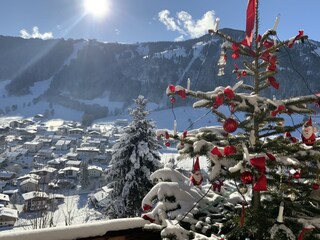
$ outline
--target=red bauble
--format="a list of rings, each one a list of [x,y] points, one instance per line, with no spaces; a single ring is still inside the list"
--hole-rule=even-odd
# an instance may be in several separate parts
[[[312,186],[313,191],[314,190],[318,190],[320,186],[318,183],[313,183]]]
[[[232,118],[228,118],[227,121],[226,119],[223,125],[224,130],[229,133],[231,133],[237,130],[238,126],[238,122]]]
[[[242,172],[240,177],[241,181],[245,184],[251,184],[253,181],[253,175],[252,173],[248,171],[243,171],[245,172]]]
[[[301,177],[301,172],[300,171],[296,171],[293,175],[293,178],[298,179]]]
[[[165,144],[165,146],[170,147],[170,142],[166,141]]]
[[[171,96],[170,101],[173,105],[176,101],[177,100],[173,97],[172,98]]]

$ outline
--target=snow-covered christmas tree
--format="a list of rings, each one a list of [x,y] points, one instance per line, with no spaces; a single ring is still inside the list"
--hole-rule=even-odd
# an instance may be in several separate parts
[[[111,218],[130,217],[139,216],[141,213],[140,205],[143,197],[151,188],[152,184],[150,180],[150,175],[161,167],[159,152],[160,147],[155,134],[155,126],[153,122],[146,118],[149,113],[146,109],[147,100],[143,96],[139,96],[135,101],[136,107],[135,109],[129,109],[134,121],[128,126],[124,131],[119,140],[119,142],[114,145],[112,149],[113,150],[110,169],[109,169],[106,181],[107,181],[112,189],[110,196],[110,203],[107,208],[107,213]]]
[[[294,47],[295,43],[308,41],[307,37],[301,29],[295,37],[285,41],[279,41],[276,30],[280,18],[275,21],[273,28],[259,35],[259,0],[249,0],[246,15],[246,35],[244,40],[239,42],[219,30],[217,22],[214,29],[209,30],[213,37],[221,37],[224,41],[219,62],[219,75],[224,75],[224,66],[233,60],[243,58],[243,65],[234,68],[235,79],[233,86],[220,87],[208,92],[194,91],[187,87],[169,85],[166,94],[172,98],[176,95],[182,98],[192,97],[197,100],[192,106],[196,108],[209,108],[221,122],[221,126],[211,126],[180,133],[175,130],[158,130],[158,135],[170,140],[175,140],[179,142],[178,146],[180,158],[205,156],[208,160],[209,178],[210,184],[197,183],[191,186],[173,169],[160,170],[152,177],[158,179],[169,179],[168,182],[160,182],[147,194],[142,203],[142,207],[147,211],[142,217],[163,226],[162,237],[170,239],[193,239],[198,234],[203,234],[202,239],[320,239],[320,195],[319,191],[320,177],[320,142],[316,138],[316,131],[310,114],[313,112],[312,105],[319,104],[320,96],[312,92],[306,96],[293,96],[287,99],[268,98],[263,96],[263,90],[269,88],[279,89],[281,80],[276,80],[279,62],[277,55],[280,50],[290,53],[290,48]],[[307,116],[307,120],[301,123],[295,123],[294,116],[298,114]],[[226,114],[221,111],[221,104],[229,107],[230,113]],[[300,130],[300,139],[292,134]],[[285,116],[291,117],[292,121],[285,121]]]

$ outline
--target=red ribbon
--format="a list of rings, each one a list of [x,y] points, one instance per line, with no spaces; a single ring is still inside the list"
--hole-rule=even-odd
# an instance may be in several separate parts
[[[222,153],[220,151],[217,147],[214,147],[211,151],[211,152],[213,155],[217,155],[218,157],[222,157]]]
[[[299,30],[298,35],[296,35],[293,39],[288,42],[288,47],[291,48],[292,48],[292,47],[296,40],[298,40],[303,36],[304,32],[303,30]]]
[[[171,84],[170,83],[168,87],[171,93],[177,93],[177,95],[179,95],[182,99],[186,99],[186,93],[185,89],[182,89],[178,90],[175,88],[177,87]]]
[[[311,231],[315,229],[313,228],[303,228],[298,237],[298,240],[303,240],[305,232],[307,231]]]
[[[267,159],[263,156],[259,157],[251,158],[250,161],[251,165],[255,167],[261,176],[259,177],[253,187],[253,190],[256,191],[266,191],[267,189],[267,179],[265,175],[266,168],[265,164],[266,166],[265,160]]]
[[[224,155],[227,156],[234,154],[237,152],[236,147],[232,146],[226,146],[223,151]],[[212,154],[217,156],[219,157],[223,157],[223,156],[221,152],[218,148],[219,147],[214,147],[211,151]]]
[[[236,153],[237,151],[235,146],[227,146],[224,148],[224,152],[225,156],[228,156]]]
[[[266,154],[269,159],[269,160],[274,161],[276,160],[275,156],[272,154],[267,152]]]
[[[224,98],[225,97],[221,94],[218,94],[216,97],[215,103],[213,104],[213,108],[216,109],[223,104]]]
[[[248,2],[246,14],[246,38],[248,46],[250,46],[252,41],[253,36],[253,32],[255,20],[256,12],[256,0],[249,0]]]
[[[297,139],[296,138],[292,136],[290,132],[285,132],[284,136],[286,136],[284,137],[290,139],[292,143],[296,143],[297,141]]]
[[[279,89],[280,85],[273,76],[269,77],[268,76],[268,81],[270,85],[276,89]]]
[[[226,97],[230,100],[231,100],[235,98],[235,94],[233,90],[230,88],[228,87],[224,89],[224,93]]]
[[[285,110],[285,106],[283,105],[281,105],[277,107],[277,109],[271,112],[271,115],[274,117],[279,113],[283,112]]]

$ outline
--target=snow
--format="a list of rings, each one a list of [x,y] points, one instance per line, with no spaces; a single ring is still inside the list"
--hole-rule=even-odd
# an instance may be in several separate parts
[[[99,221],[99,222],[68,226],[51,228],[40,229],[36,230],[26,230],[11,232],[0,232],[0,240],[15,240],[19,239],[28,240],[44,240],[42,239],[51,240],[68,240],[72,239],[85,238],[104,235],[107,231],[114,231],[128,229],[141,228],[148,222],[140,218],[133,218],[129,219],[127,218],[125,219],[120,219],[104,221]]]

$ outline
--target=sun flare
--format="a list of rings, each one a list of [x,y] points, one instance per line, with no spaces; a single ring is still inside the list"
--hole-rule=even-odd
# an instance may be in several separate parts
[[[106,16],[109,10],[108,0],[84,0],[84,8],[87,14],[90,14],[96,17],[100,17],[98,18],[104,17]]]

